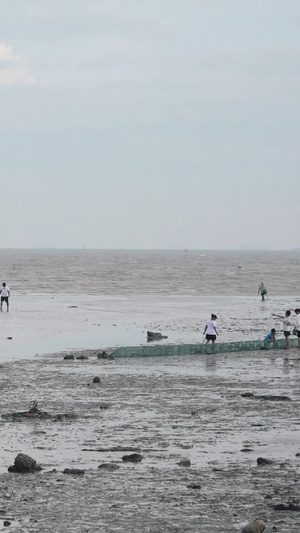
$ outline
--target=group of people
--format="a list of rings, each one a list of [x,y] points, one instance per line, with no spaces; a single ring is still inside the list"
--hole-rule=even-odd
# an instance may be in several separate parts
[[[296,308],[294,311],[296,315],[296,319],[293,324],[291,316],[291,311],[289,310],[286,311],[284,316],[275,314],[273,312],[272,316],[282,319],[283,325],[283,331],[286,341],[286,349],[290,349],[290,342],[291,328],[293,328],[292,333],[297,336],[298,340],[298,346],[300,349],[300,308]],[[265,337],[264,341],[272,340],[276,340],[276,329],[272,328],[270,333]]]
[[[284,316],[275,314],[273,312],[272,316],[282,319],[283,323],[283,331],[286,341],[286,349],[290,349],[290,342],[291,328],[293,328],[293,334],[297,336],[298,340],[298,346],[300,349],[300,308],[296,308],[294,311],[296,315],[296,319],[293,324],[291,316],[291,311],[289,310],[286,311]],[[218,333],[216,326],[216,321],[217,317],[215,314],[211,314],[211,318],[207,322],[203,334],[206,340],[206,345],[210,342],[215,343]],[[276,340],[276,329],[272,328],[269,334],[265,337],[264,341],[269,341]]]

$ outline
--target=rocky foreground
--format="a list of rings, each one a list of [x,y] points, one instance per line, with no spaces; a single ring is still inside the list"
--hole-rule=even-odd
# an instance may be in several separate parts
[[[286,353],[259,353],[212,355],[198,357],[115,360],[97,357],[97,352],[84,352],[66,360],[62,354],[39,357],[32,361],[13,362],[1,366],[1,411],[0,530],[34,533],[129,532],[170,533],[180,532],[203,533],[262,532],[299,533],[300,513],[299,469],[300,463],[300,432],[299,409],[300,360],[295,349],[286,358]],[[32,399],[38,401],[37,416],[24,416]]]

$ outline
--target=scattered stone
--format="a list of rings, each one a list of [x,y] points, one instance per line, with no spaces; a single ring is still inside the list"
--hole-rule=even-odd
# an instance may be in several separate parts
[[[93,383],[100,383],[100,378],[96,376],[96,377],[93,378]]]
[[[265,395],[264,395],[255,396],[255,398],[262,400],[269,401],[292,401],[290,397],[286,396]]]
[[[248,393],[243,393],[242,392],[241,397],[248,398],[252,398],[267,401],[292,401],[290,397],[282,395],[283,396],[267,395],[255,395],[252,393],[250,393],[246,392]]]
[[[187,488],[192,489],[201,489],[201,485],[196,483],[193,483],[189,485],[188,484]]]
[[[188,459],[184,459],[180,461],[176,464],[179,466],[184,467],[191,467],[191,461]]]
[[[253,449],[249,448],[244,448],[239,451],[243,452],[253,452]]]
[[[74,360],[75,358],[73,354],[68,354],[64,356],[64,360]]]
[[[14,421],[19,420],[25,417],[26,418],[50,418],[50,414],[49,416],[47,412],[44,412],[38,409],[38,404],[37,400],[34,400],[30,402],[28,411],[20,412],[8,413],[1,416],[6,419],[11,419]]]
[[[98,469],[104,469],[110,471],[116,470],[120,468],[119,465],[118,465],[114,463],[103,463],[98,466]]]
[[[272,461],[261,457],[260,457],[258,458],[257,459],[257,465],[268,465],[272,464]]]
[[[6,519],[3,523],[4,527],[7,527],[11,525],[11,522],[7,520]]]
[[[104,409],[109,409],[110,405],[106,403],[102,403],[99,405],[100,409],[106,410]]]
[[[75,469],[65,468],[63,472],[63,474],[72,475],[84,475],[85,471],[81,469]]]
[[[148,340],[156,340],[165,339],[169,337],[163,335],[159,332],[155,332],[147,331],[147,336]]]
[[[296,457],[300,457],[300,453],[296,453]]]
[[[7,337],[7,340],[12,340],[12,337]]]
[[[141,454],[137,453],[133,453],[133,454],[123,456],[122,459],[125,462],[132,462],[136,463],[141,462],[144,458]]]
[[[86,354],[82,354],[80,355],[79,355],[75,358],[78,360],[87,360],[89,359],[88,356],[84,355]]]
[[[246,526],[243,528],[242,533],[262,533],[265,529],[265,522],[262,520],[254,520],[254,521],[250,523]]]
[[[293,503],[281,504],[283,503],[274,506],[274,510],[283,511],[300,511],[300,505],[297,505]]]
[[[68,308],[77,308],[79,307],[75,305],[72,305],[68,306]]]
[[[26,473],[37,471],[41,471],[41,467],[37,465],[35,460],[29,456],[25,454],[21,453],[19,453],[16,457],[14,461],[14,465],[9,467],[8,470],[9,472]]]

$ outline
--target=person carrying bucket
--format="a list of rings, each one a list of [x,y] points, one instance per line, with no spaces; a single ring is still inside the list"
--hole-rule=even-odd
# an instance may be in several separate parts
[[[258,289],[258,294],[261,294],[262,300],[263,301],[265,301],[265,297],[267,294],[267,290],[264,284],[264,281],[261,281],[260,285]]]

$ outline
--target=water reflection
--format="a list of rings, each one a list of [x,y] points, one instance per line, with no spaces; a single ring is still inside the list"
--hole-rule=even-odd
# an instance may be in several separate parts
[[[217,370],[216,359],[217,361],[217,356],[214,354],[209,354],[211,355],[207,355],[205,359],[205,367],[206,371],[209,371],[214,372]]]

